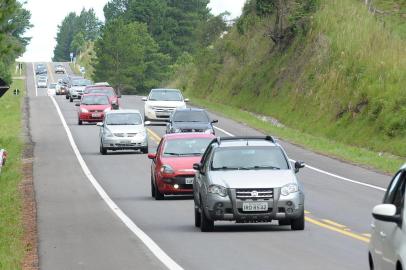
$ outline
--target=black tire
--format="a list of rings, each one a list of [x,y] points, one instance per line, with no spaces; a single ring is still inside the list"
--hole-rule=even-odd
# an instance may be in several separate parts
[[[201,225],[201,214],[197,205],[196,204],[195,202],[194,206],[195,204],[194,209],[194,216],[195,222],[194,220],[195,227],[200,227]]]
[[[374,264],[373,259],[370,253],[368,255],[369,268],[370,270],[374,270],[375,268],[374,269]]]
[[[144,122],[147,121],[149,121],[149,119],[144,113]]]
[[[100,142],[100,152],[102,155],[106,155],[107,153],[107,149],[103,147],[102,142]]]
[[[149,150],[147,145],[146,147],[141,148],[141,152],[144,154],[148,154]]]
[[[200,228],[202,232],[212,232],[214,229],[214,221],[209,219],[206,215],[204,209],[202,208],[203,206],[201,202],[200,204]]]
[[[153,178],[151,174],[151,195],[154,199],[155,197],[155,187],[153,183]]]
[[[278,220],[279,227],[280,226],[286,226],[291,225],[291,220],[287,219],[282,219],[284,220]]]
[[[64,98],[69,99],[69,96],[67,95],[64,96],[66,97]]]
[[[69,100],[71,102],[73,102],[73,98],[70,97]]]
[[[79,119],[78,121],[78,125],[82,125],[83,123],[83,121]]]
[[[156,200],[164,200],[164,194],[161,193],[158,188],[156,184],[154,185],[155,199]]]
[[[304,213],[303,211],[300,217],[296,219],[292,219],[291,222],[291,229],[294,230],[304,230],[305,226],[305,222]]]

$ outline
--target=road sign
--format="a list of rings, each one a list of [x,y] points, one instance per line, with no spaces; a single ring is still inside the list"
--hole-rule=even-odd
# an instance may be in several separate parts
[[[0,78],[0,99],[10,87],[5,83],[7,82],[4,82],[4,80]]]
[[[14,89],[13,92],[14,95],[17,96],[20,94],[20,90],[18,89]]]

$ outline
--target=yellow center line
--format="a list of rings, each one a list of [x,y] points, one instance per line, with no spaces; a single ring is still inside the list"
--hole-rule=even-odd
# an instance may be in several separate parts
[[[322,219],[323,222],[333,226],[337,227],[341,229],[347,228],[347,226],[343,225],[327,219]]]
[[[315,219],[306,216],[305,219],[308,222],[326,229],[340,233],[340,234],[348,236],[354,239],[356,239],[362,241],[366,243],[369,243],[369,237],[365,235],[367,234],[360,235],[349,231],[349,230],[346,226],[327,219],[323,219],[324,223]],[[158,142],[158,144],[161,139],[161,137],[156,133],[150,129],[149,128],[147,129],[151,136]],[[305,214],[311,214],[311,212],[305,210]]]
[[[366,243],[369,243],[369,238],[351,232],[323,223],[315,219],[307,217],[305,217],[305,220],[308,222],[321,227],[337,232],[343,235],[345,235],[354,239],[362,241]]]
[[[49,73],[53,84],[54,82],[55,84],[55,80],[53,70],[51,64],[48,62],[47,64]]]

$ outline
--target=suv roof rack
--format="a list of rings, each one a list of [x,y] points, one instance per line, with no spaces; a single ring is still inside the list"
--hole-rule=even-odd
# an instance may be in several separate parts
[[[214,142],[218,142],[216,143],[221,144],[221,141],[231,141],[242,140],[246,141],[251,140],[265,140],[269,141],[273,143],[276,143],[274,138],[272,136],[268,135],[266,136],[244,136],[226,137],[218,137],[212,141]]]

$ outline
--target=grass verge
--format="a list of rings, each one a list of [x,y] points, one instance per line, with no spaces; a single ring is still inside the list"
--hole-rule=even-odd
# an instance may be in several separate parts
[[[277,127],[269,123],[263,121],[257,118],[248,112],[229,106],[213,102],[198,98],[192,96],[193,102],[210,110],[225,116],[239,122],[244,123],[264,133],[283,138],[284,140],[294,144],[300,145],[312,151],[330,156],[337,159],[361,166],[391,174],[399,169],[399,168],[405,161],[404,159],[385,153],[380,154],[369,150],[357,147],[351,146],[324,138],[304,133],[289,127]]]
[[[14,80],[12,87],[0,100],[0,148],[4,148],[8,151],[9,155],[7,162],[0,175],[0,269],[8,269],[12,270],[21,269],[21,263],[25,253],[23,239],[24,232],[22,218],[22,197],[19,189],[19,185],[22,180],[22,152],[24,143],[21,136],[22,102],[22,98],[25,94],[25,80]],[[16,88],[20,89],[22,93],[18,96],[14,96],[12,90]]]

